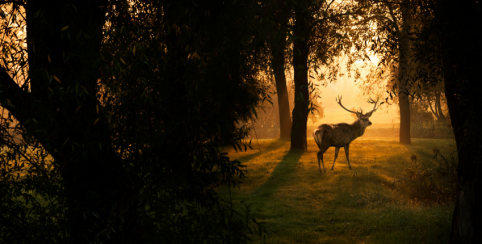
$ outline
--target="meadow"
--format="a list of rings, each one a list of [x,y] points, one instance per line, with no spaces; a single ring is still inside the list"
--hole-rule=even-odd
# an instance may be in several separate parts
[[[412,145],[408,146],[400,145],[397,138],[361,138],[354,141],[350,147],[350,162],[353,170],[349,170],[343,148],[341,148],[334,170],[330,171],[334,156],[334,148],[331,148],[324,154],[326,173],[319,173],[316,158],[317,147],[312,138],[308,140],[308,152],[289,152],[290,142],[277,140],[253,140],[251,145],[254,149],[241,152],[227,149],[229,156],[242,162],[246,167],[246,178],[239,187],[230,191],[222,187],[218,191],[225,198],[231,198],[236,203],[244,203],[250,205],[250,213],[268,232],[261,237],[253,235],[254,243],[447,243],[450,237],[451,220],[453,211],[453,167],[450,163],[454,151],[455,141],[446,139],[412,139]],[[444,155],[445,161],[439,155]]]

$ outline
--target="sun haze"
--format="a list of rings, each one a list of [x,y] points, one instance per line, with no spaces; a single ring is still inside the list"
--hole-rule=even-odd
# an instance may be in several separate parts
[[[349,77],[344,75],[335,82],[329,83],[325,86],[320,86],[322,107],[324,107],[324,117],[316,124],[329,123],[352,123],[354,119],[349,112],[345,111],[336,101],[338,96],[342,96],[342,104],[349,109],[356,108],[358,112],[362,108],[364,113],[365,113],[373,109],[373,105],[367,102],[370,97],[363,94],[361,90],[358,86],[353,76]],[[382,125],[386,126],[394,123],[398,124],[397,120],[399,116],[398,106],[395,104],[389,105],[384,102],[369,120],[373,123],[372,127],[377,127]],[[364,78],[368,71],[361,69],[361,78]],[[384,97],[380,97],[380,102],[384,101]],[[382,94],[386,92],[383,91],[377,91]],[[377,98],[372,96],[372,100]]]

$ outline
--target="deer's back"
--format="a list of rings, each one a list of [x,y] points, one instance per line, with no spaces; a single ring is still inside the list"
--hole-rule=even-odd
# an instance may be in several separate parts
[[[353,138],[350,125],[349,125],[345,123],[341,123],[339,124],[323,124],[319,126],[318,125],[318,130],[323,130],[322,144],[328,145],[334,147],[342,147],[348,144],[354,139],[351,138]]]

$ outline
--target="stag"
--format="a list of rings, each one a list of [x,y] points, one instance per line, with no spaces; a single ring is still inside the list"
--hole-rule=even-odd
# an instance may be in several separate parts
[[[333,171],[340,147],[344,147],[349,169],[351,169],[349,158],[349,146],[352,141],[364,134],[366,127],[372,125],[368,118],[379,108],[376,107],[378,102],[371,99],[367,101],[375,105],[372,110],[364,114],[362,109],[360,107],[360,112],[354,112],[344,107],[341,102],[342,97],[340,96],[337,101],[337,102],[342,108],[351,113],[355,113],[357,117],[357,120],[351,124],[344,123],[334,124],[323,124],[313,131],[313,136],[315,141],[318,146],[319,150],[317,154],[319,172],[322,173],[320,165],[320,160],[323,167],[323,171],[326,173],[323,161],[323,155],[329,147],[335,147],[335,157],[331,170]]]

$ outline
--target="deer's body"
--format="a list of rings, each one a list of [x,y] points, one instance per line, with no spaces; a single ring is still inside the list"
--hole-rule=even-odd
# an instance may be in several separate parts
[[[314,135],[315,139],[315,133],[323,131],[323,138],[320,140],[322,145],[328,145],[328,147],[342,147],[349,144],[358,137],[362,136],[364,134],[366,127],[362,127],[360,124],[360,120],[356,120],[353,124],[342,123],[336,124],[323,124],[319,126],[315,130]]]
[[[350,124],[345,123],[333,124],[321,124],[318,128],[314,130],[313,135],[315,141],[319,147],[319,151],[317,155],[319,170],[321,174],[320,161],[323,166],[323,171],[326,172],[323,161],[323,154],[327,151],[329,147],[335,147],[335,156],[333,164],[331,170],[333,170],[338,154],[340,148],[344,147],[345,152],[349,168],[351,169],[349,158],[349,146],[352,141],[364,134],[366,128],[372,124],[368,119],[376,109],[376,101],[375,105],[373,110],[365,114],[361,112],[352,112],[357,114],[357,119],[354,123]],[[343,108],[347,110],[341,103],[341,97],[339,103]]]

